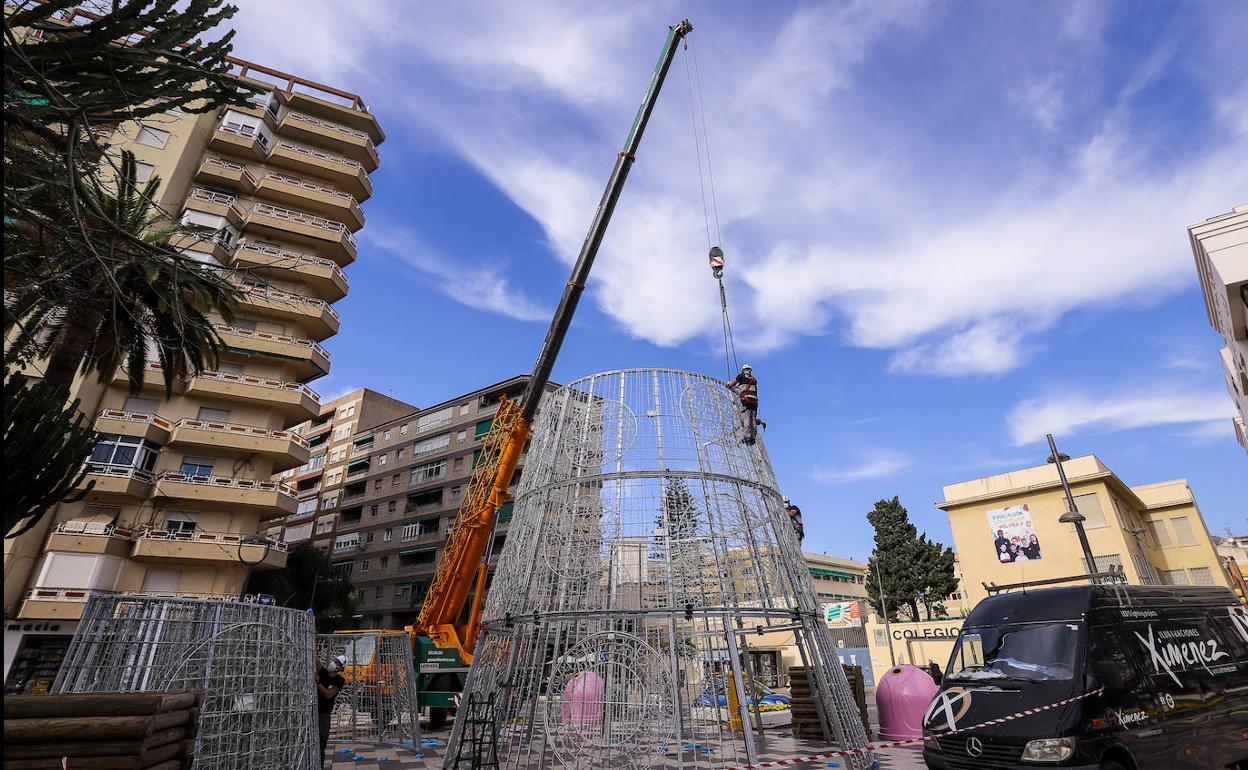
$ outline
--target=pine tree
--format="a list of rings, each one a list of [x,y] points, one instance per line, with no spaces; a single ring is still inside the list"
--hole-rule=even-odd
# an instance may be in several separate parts
[[[909,619],[917,620],[919,616],[918,599],[921,591],[913,569],[913,563],[917,549],[917,529],[909,520],[907,511],[901,504],[897,496],[889,500],[879,500],[867,517],[875,529],[875,547],[868,562],[867,586],[869,602],[877,614],[884,615],[879,593],[881,583],[885,596],[889,619],[896,619],[903,607],[909,609]]]
[[[958,589],[958,582],[955,574],[953,549],[933,540],[929,540],[924,532],[919,538],[917,551],[916,572],[920,577],[921,588],[919,600],[923,604],[927,620],[947,616],[943,600]]]
[[[656,527],[650,550],[650,558],[657,561],[667,560],[671,566],[673,582],[678,586],[688,585],[696,579],[701,569],[698,558],[700,546],[696,538],[699,525],[699,507],[683,478],[666,476],[661,507],[655,518]]]

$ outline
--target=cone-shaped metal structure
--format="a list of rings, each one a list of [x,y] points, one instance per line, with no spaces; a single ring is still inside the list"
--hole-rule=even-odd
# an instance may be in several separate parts
[[[757,737],[748,726],[759,715],[752,705],[748,649],[750,636],[769,631],[791,633],[805,666],[827,739],[847,747],[865,747],[867,740],[815,596],[763,444],[745,445],[743,417],[735,394],[719,380],[683,371],[644,369],[604,373],[573,382],[550,395],[537,421],[507,541],[486,603],[484,632],[478,644],[465,695],[482,702],[494,693],[501,765],[508,768],[549,767],[604,768],[725,767],[758,762]],[[869,766],[869,756],[848,757],[849,766]],[[461,726],[457,723],[449,756],[454,757]]]

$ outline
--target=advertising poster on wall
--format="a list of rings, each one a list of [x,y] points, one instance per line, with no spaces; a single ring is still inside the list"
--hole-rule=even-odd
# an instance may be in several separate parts
[[[1027,561],[1036,561],[1042,558],[1040,543],[1036,534],[1029,509],[1026,503],[1005,508],[986,511],[997,560],[1004,564]]]
[[[831,628],[838,628],[861,627],[862,623],[860,605],[855,601],[846,602],[828,603],[823,605],[827,625]]]

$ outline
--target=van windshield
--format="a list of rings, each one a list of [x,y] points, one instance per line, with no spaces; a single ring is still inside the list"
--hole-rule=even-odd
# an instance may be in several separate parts
[[[1001,679],[1039,682],[1069,680],[1074,676],[1080,623],[1045,623],[966,628],[962,630],[946,671],[946,679],[969,681]]]

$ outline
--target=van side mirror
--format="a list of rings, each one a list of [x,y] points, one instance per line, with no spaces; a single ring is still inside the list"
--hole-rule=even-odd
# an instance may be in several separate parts
[[[1099,660],[1094,662],[1091,668],[1093,674],[1102,686],[1109,690],[1121,690],[1124,686],[1124,681],[1119,668],[1114,662],[1106,660]]]

